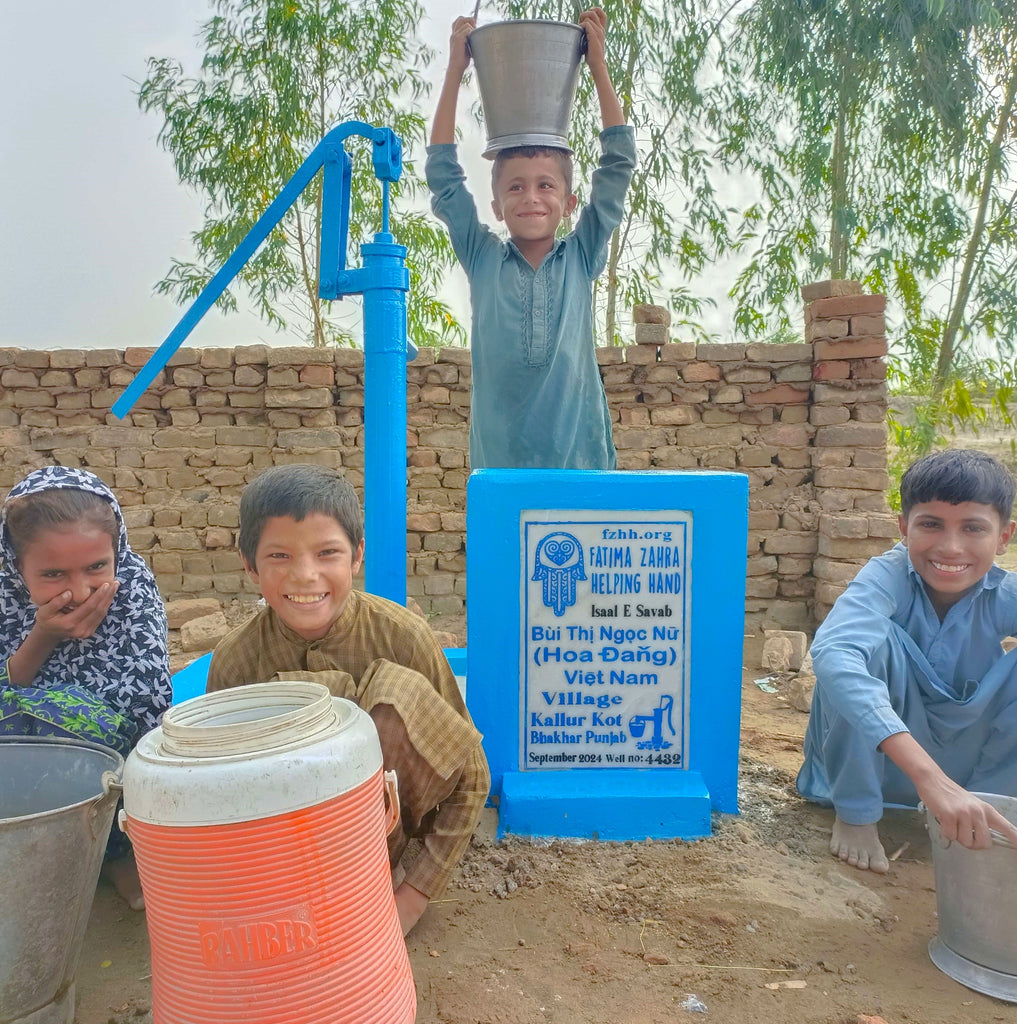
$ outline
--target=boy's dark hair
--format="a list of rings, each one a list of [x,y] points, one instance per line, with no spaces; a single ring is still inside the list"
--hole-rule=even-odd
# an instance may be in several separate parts
[[[562,148],[554,147],[530,146],[511,147],[495,152],[492,169],[492,193],[497,197],[497,186],[505,161],[515,157],[535,158],[541,156],[551,156],[556,160],[564,179],[567,195],[571,195],[573,191],[573,163],[571,151]]]
[[[312,464],[291,464],[269,468],[257,477],[245,488],[240,500],[240,520],[237,543],[242,557],[249,566],[255,567],[255,554],[265,522],[269,518],[287,516],[300,521],[310,514],[323,514],[337,521],[355,550],[363,538],[363,513],[354,488],[338,471]]]
[[[111,539],[115,558],[119,547],[119,525],[112,506],[99,495],[75,488],[52,488],[18,496],[8,500],[6,507],[6,526],[8,538],[16,556],[20,558],[24,552],[44,531],[83,523],[107,533]]]
[[[984,452],[965,449],[947,449],[926,455],[910,465],[903,475],[900,488],[902,511],[906,517],[915,505],[935,501],[957,504],[971,502],[993,506],[1004,524],[1010,521],[1017,487],[1014,477],[1002,462]]]

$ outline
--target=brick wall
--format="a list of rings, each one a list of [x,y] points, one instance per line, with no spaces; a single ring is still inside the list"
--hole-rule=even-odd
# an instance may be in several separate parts
[[[747,621],[750,632],[765,627],[810,629],[868,555],[888,547],[896,533],[886,512],[885,352],[882,296],[862,295],[854,282],[827,282],[805,289],[805,340],[802,344],[647,344],[598,350],[622,469],[722,469],[746,472],[750,482]],[[53,462],[92,469],[114,488],[126,513],[132,545],[153,567],[165,597],[217,597],[222,600],[254,595],[234,549],[238,497],[246,482],[268,465],[309,460],[342,469],[360,491],[364,480],[363,361],[360,351],[248,346],[231,349],[180,349],[123,422],[108,411],[152,349],[35,351],[0,348],[0,496],[32,468]],[[465,592],[465,488],[468,471],[470,353],[465,349],[423,350],[408,368],[408,592],[430,613],[457,615],[463,611]]]

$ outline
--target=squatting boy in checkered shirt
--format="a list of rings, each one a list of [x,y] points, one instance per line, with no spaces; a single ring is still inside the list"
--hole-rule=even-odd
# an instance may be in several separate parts
[[[238,544],[245,567],[267,604],[251,621],[230,633],[216,648],[209,672],[207,691],[271,680],[305,679],[324,683],[334,695],[349,698],[370,714],[378,730],[386,769],[397,771],[403,820],[388,838],[395,897],[404,935],[419,919],[430,901],[442,892],[471,838],[487,796],[490,780],[486,759],[449,664],[424,619],[381,597],[353,590],[353,578],[361,566],[364,550],[362,511],[354,490],[337,472],[315,465],[285,465],[266,470],[247,487],[241,499]],[[403,874],[400,861],[412,836],[421,839],[420,849]]]

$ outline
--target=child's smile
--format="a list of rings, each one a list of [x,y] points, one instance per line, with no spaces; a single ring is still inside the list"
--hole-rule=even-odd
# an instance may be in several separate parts
[[[914,505],[906,516],[899,519],[902,538],[907,547],[912,564],[925,583],[927,592],[936,610],[942,614],[981,580],[991,567],[997,555],[1004,553],[1014,529],[1014,523],[1002,524],[998,513],[992,506],[976,502],[949,503],[942,501],[931,501]]]
[[[305,640],[316,640],[325,636],[345,606],[363,555],[363,540],[355,549],[344,530],[334,518],[321,513],[311,513],[301,520],[288,516],[274,516],[265,520],[255,554],[254,566],[247,565],[247,572],[258,585],[265,600],[287,625]]]

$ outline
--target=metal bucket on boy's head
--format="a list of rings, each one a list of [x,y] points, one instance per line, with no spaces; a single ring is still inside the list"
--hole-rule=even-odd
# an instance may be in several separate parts
[[[930,958],[939,969],[968,988],[1005,1001],[1017,1002],[1017,850],[996,845],[986,850],[971,850],[943,838],[939,825],[931,811],[927,811],[927,825],[932,845],[939,927],[938,934],[929,944]],[[977,797],[990,804],[1011,822],[1017,823],[1017,798],[976,792]]]
[[[308,681],[242,686],[197,697],[167,710],[161,727],[144,736],[125,767],[125,826],[134,846],[145,899],[152,950],[153,1008],[155,1024],[280,1024],[299,1021],[320,1024],[411,1024],[415,1017],[416,994],[392,890],[386,836],[399,814],[393,779],[384,775],[381,749],[372,719],[352,702],[330,696],[326,687]]]
[[[586,45],[586,31],[576,24],[543,20],[520,20],[494,23],[477,28],[468,36],[468,45],[476,70],[488,139],[483,155],[491,159],[501,149],[529,146],[569,149],[568,128],[578,82],[580,64]]]

